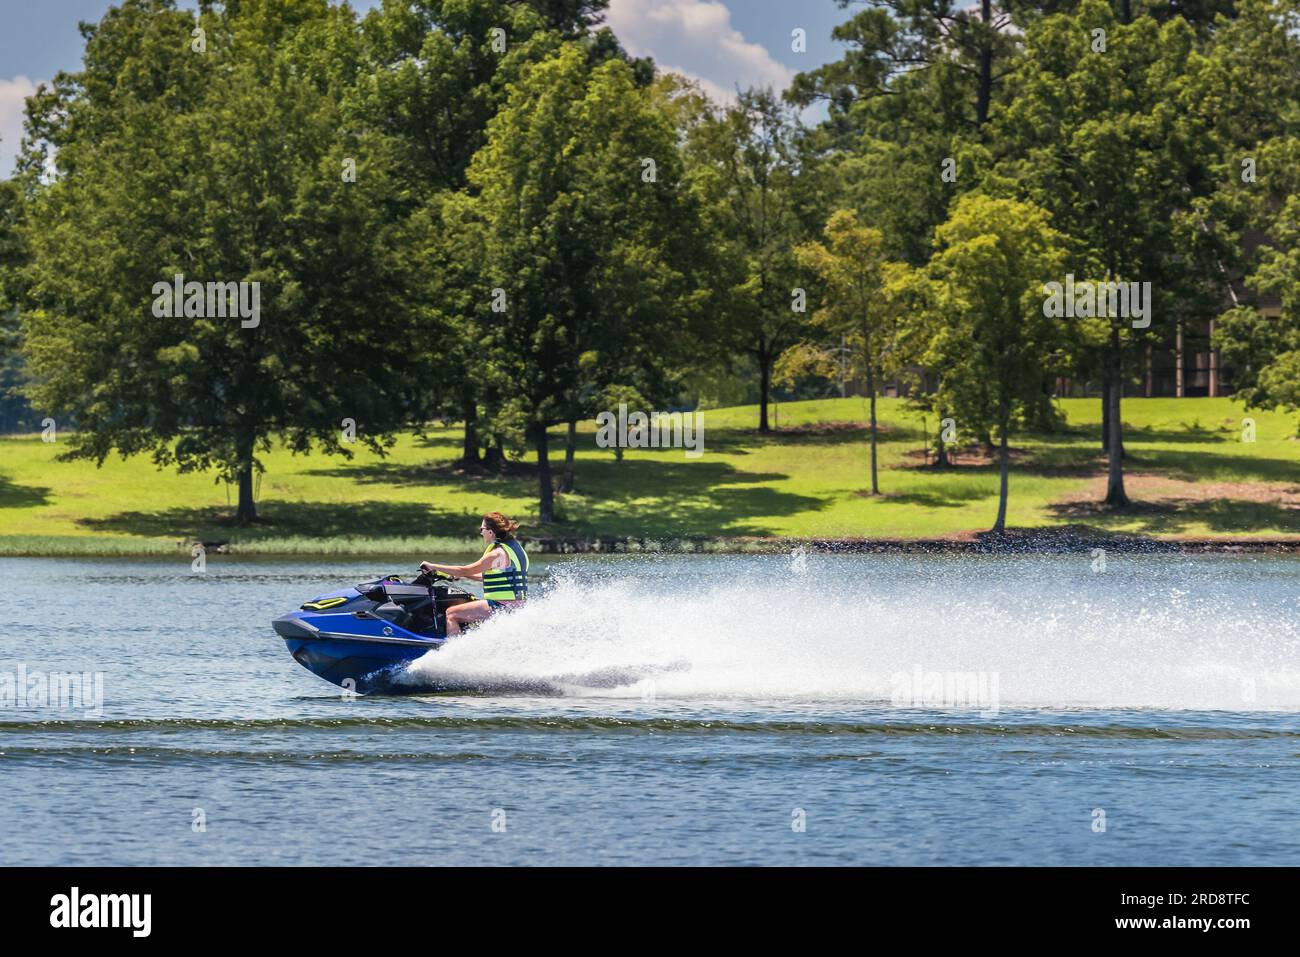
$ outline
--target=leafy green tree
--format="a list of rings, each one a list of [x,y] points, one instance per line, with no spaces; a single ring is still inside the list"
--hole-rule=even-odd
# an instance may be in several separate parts
[[[400,182],[396,195],[406,217],[396,249],[402,267],[408,320],[417,329],[427,364],[420,377],[435,405],[458,410],[464,422],[462,460],[467,466],[480,462],[480,386],[472,371],[478,333],[473,304],[481,301],[482,287],[474,262],[473,226],[456,194],[466,189],[469,162],[486,140],[487,123],[505,101],[509,82],[515,81],[524,65],[552,54],[562,40],[534,4],[489,0],[422,0],[412,3],[387,0],[362,20],[366,72],[349,89],[343,110],[358,128],[379,132],[370,145],[392,157],[387,165]],[[557,28],[578,29],[576,22],[556,22]]]
[[[20,285],[21,273],[26,257],[20,226],[22,195],[15,181],[0,181],[0,432],[20,431],[36,424],[31,409],[21,393],[26,378],[21,349],[21,332],[18,307],[21,295]]]
[[[940,373],[945,400],[963,427],[996,428],[999,436],[999,507],[992,531],[999,534],[1005,531],[1009,478],[1009,436],[1013,418],[1037,401],[1042,372],[1064,362],[1069,327],[1043,313],[1042,277],[1055,275],[1066,262],[1065,239],[1051,227],[1049,213],[1030,204],[970,194],[958,201],[950,218],[936,233],[936,253],[928,267],[937,297],[936,308],[947,320],[930,342],[926,358]]]
[[[1251,304],[1241,304],[1224,314],[1217,325],[1213,345],[1221,351],[1223,361],[1234,368],[1235,393],[1251,408],[1300,409],[1300,136],[1276,138],[1258,150],[1257,159],[1261,171],[1255,204],[1266,238],[1258,250],[1255,268],[1247,279],[1254,290],[1277,297],[1281,314],[1270,317]]]
[[[864,117],[856,115],[875,99],[900,96],[907,86],[942,90],[947,95],[942,104],[948,119],[977,129],[987,123],[998,85],[1008,71],[1024,21],[1014,16],[1020,5],[981,0],[973,6],[950,0],[873,0],[832,31],[832,38],[848,46],[843,58],[797,76],[788,95],[802,105],[821,99],[829,105],[831,126],[845,130],[862,128]],[[842,9],[855,4],[857,0],[835,0]],[[925,83],[913,85],[911,78],[926,74]]]
[[[65,455],[102,461],[111,453],[151,453],[156,463],[183,471],[212,469],[239,486],[237,522],[255,520],[254,475],[276,437],[297,453],[316,447],[348,455],[352,436],[377,451],[419,401],[408,367],[410,331],[393,322],[399,290],[388,255],[390,179],[380,162],[361,163],[354,183],[347,181],[339,105],[360,51],[351,11],[319,0],[247,0],[221,8],[205,5],[197,18],[156,0],[127,0],[86,33],[85,69],[57,77],[54,87],[36,98],[28,124],[34,143],[25,158],[29,189],[30,311],[24,313],[25,346],[39,406],[75,416],[78,428]],[[199,298],[185,316],[167,318],[157,283],[169,287],[177,274],[199,283],[243,283],[248,311],[234,317]],[[53,149],[57,175],[46,185],[33,180]]]
[[[985,182],[989,190],[1026,198],[1052,213],[1053,225],[1072,239],[1069,272],[1078,278],[1096,277],[1113,282],[1150,282],[1149,330],[1126,315],[1083,321],[1090,352],[1103,374],[1104,444],[1109,456],[1106,503],[1119,506],[1129,503],[1124,487],[1121,400],[1124,382],[1143,343],[1174,326],[1170,318],[1215,301],[1224,292],[1217,257],[1224,254],[1223,236],[1205,228],[1205,201],[1215,192],[1210,169],[1216,150],[1211,128],[1192,106],[1198,52],[1195,31],[1181,18],[1161,25],[1148,16],[1121,24],[1105,0],[1082,0],[1077,13],[1052,16],[1035,23],[1026,34],[1024,52],[1009,83],[1014,92],[993,122],[1000,162]],[[1104,31],[1104,49],[1097,45],[1095,30]]]
[[[474,371],[475,345],[480,334],[474,310],[464,308],[469,301],[481,301],[481,285],[472,271],[448,265],[465,249],[459,238],[443,232],[450,192],[467,190],[469,162],[486,141],[488,122],[502,106],[525,65],[552,57],[565,40],[581,41],[591,63],[627,56],[609,31],[592,34],[608,5],[607,0],[480,0],[387,0],[363,19],[364,71],[358,82],[350,86],[343,110],[351,125],[379,134],[368,142],[369,151],[382,151],[398,185],[393,198],[410,218],[402,242],[425,251],[428,261],[404,254],[407,319],[420,327],[427,368],[421,376],[432,402],[458,411],[464,422],[463,462],[479,463],[482,437],[478,404],[486,399]],[[653,63],[637,61],[634,69],[653,73]]]
[[[555,508],[546,429],[572,420],[611,384],[636,385],[663,372],[678,349],[691,345],[683,323],[689,317],[697,249],[691,200],[684,186],[673,123],[637,85],[633,68],[614,59],[592,69],[582,49],[567,43],[554,58],[527,68],[501,112],[490,123],[487,143],[471,165],[470,179],[485,228],[485,261],[492,294],[480,307],[482,334],[478,364],[497,398],[493,417],[506,434],[522,434],[538,451],[539,521],[552,522]]]
[[[1235,394],[1251,408],[1300,409],[1300,234],[1300,70],[1300,5],[1293,0],[1245,0],[1237,5],[1237,17],[1218,31],[1204,67],[1201,99],[1220,136],[1223,162],[1217,179],[1224,204],[1241,213],[1257,242],[1253,255],[1239,266],[1246,280],[1243,300],[1218,319],[1212,344],[1232,371]],[[1254,299],[1261,293],[1276,298],[1281,312],[1276,317],[1262,312]]]
[[[20,297],[19,282],[19,271],[27,258],[20,227],[22,195],[17,182],[10,180],[0,180],[0,312],[6,311],[16,305]]]
[[[628,59],[616,41],[598,40],[587,32],[599,24],[609,0],[386,0],[362,20],[364,73],[349,90],[345,109],[351,121],[389,134],[387,145],[396,155],[392,174],[403,182],[402,200],[416,207],[433,191],[466,188],[470,161],[486,142],[487,124],[506,102],[510,88],[526,66],[554,55],[565,40],[581,41],[592,65],[613,58]]]
[[[943,357],[943,350],[932,351],[932,346],[943,338],[948,328],[947,314],[940,310],[941,286],[931,276],[927,263],[919,267],[906,263],[888,263],[882,273],[882,297],[896,318],[893,342],[893,365],[900,382],[906,385],[913,406],[934,416],[938,425],[933,446],[936,468],[947,468],[950,464],[947,448],[950,441],[943,436],[943,420],[949,417],[953,401],[945,390],[954,380],[952,376],[946,380],[934,371]]]
[[[826,244],[815,242],[800,245],[795,250],[798,261],[818,276],[822,284],[819,297],[824,304],[813,316],[814,322],[830,331],[850,338],[859,348],[866,377],[870,408],[871,494],[879,494],[877,452],[878,437],[876,403],[877,379],[888,356],[899,317],[882,294],[885,260],[883,235],[880,230],[860,225],[854,212],[842,210],[833,213],[825,227]]]
[[[889,256],[921,267],[929,257],[934,229],[946,219],[951,202],[978,182],[979,170],[988,163],[987,150],[980,144],[986,123],[1003,90],[1003,80],[1014,61],[1022,31],[1005,4],[965,7],[942,0],[881,0],[860,4],[839,0],[839,6],[858,8],[832,35],[848,47],[841,59],[797,76],[786,96],[798,105],[826,102],[829,117],[807,136],[807,149],[834,172],[836,204],[858,211],[860,218],[883,232]]]
[[[800,157],[793,114],[769,90],[742,91],[737,102],[697,125],[686,146],[693,191],[702,199],[707,231],[717,245],[716,302],[728,344],[753,358],[759,373],[759,431],[770,432],[768,411],[773,367],[781,353],[800,339],[807,324],[806,306],[796,300],[803,280],[792,249],[810,233],[806,225],[808,199],[799,186]]]

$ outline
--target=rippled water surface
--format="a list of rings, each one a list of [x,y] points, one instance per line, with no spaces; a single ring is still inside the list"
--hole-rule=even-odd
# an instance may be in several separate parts
[[[588,558],[541,564],[541,594],[523,611],[492,622],[408,669],[409,696],[348,699],[292,661],[268,621],[314,595],[404,567],[402,561],[333,563],[211,559],[203,575],[183,561],[0,559],[0,862],[7,864],[871,863],[926,864],[1300,864],[1300,561],[1284,558],[1110,556],[1102,573],[1083,555],[1004,558],[880,556]],[[102,674],[102,700],[42,702],[33,682],[61,673]]]

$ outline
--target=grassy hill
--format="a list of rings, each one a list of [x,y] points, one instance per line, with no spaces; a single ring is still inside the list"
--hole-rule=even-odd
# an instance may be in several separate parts
[[[230,541],[235,551],[310,554],[356,554],[449,548],[476,540],[477,515],[494,508],[528,522],[535,514],[535,478],[528,458],[507,475],[466,475],[452,467],[459,450],[459,430],[445,428],[423,438],[403,434],[388,457],[295,456],[281,449],[266,457],[258,499],[265,522],[246,529],[231,526],[227,488],[207,476],[158,471],[147,458],[111,459],[99,470],[92,463],[55,461],[61,443],[43,443],[37,435],[0,438],[0,554],[172,553],[194,539]],[[561,521],[550,533],[569,536],[919,538],[958,536],[990,527],[996,510],[997,467],[971,452],[948,472],[924,468],[922,418],[902,400],[882,400],[881,497],[870,497],[865,399],[853,398],[783,404],[776,410],[779,432],[760,436],[754,406],[707,411],[703,457],[688,460],[681,450],[628,450],[622,463],[595,445],[593,423],[583,430],[577,460],[577,493],[557,498]],[[1015,435],[1008,524],[1020,528],[1083,524],[1099,531],[1183,537],[1300,537],[1300,449],[1294,416],[1254,412],[1256,442],[1241,441],[1243,407],[1229,399],[1125,399],[1127,480],[1134,507],[1117,511],[1101,510],[1105,463],[1098,447],[1099,401],[1062,400],[1069,428],[1055,435]],[[562,457],[562,439],[555,430],[552,461]]]

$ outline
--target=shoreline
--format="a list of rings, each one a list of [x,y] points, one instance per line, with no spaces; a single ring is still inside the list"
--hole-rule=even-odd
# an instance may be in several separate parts
[[[1292,537],[1157,538],[1134,535],[1083,534],[1056,530],[1013,530],[999,537],[986,532],[964,533],[948,537],[907,539],[893,538],[684,538],[666,542],[627,536],[578,539],[540,537],[525,541],[540,554],[634,554],[638,553],[707,554],[786,553],[796,548],[823,554],[1052,554],[1082,552],[1098,548],[1117,553],[1300,554],[1300,535]]]
[[[989,555],[1078,553],[1101,549],[1109,553],[1182,554],[1300,554],[1300,536],[1156,537],[1117,533],[1107,534],[1077,527],[1049,529],[1014,529],[1000,537],[981,531],[926,538],[716,537],[685,536],[672,539],[630,535],[562,536],[519,536],[529,553],[541,555],[614,554],[783,554],[801,548],[810,553],[829,554]],[[470,540],[439,538],[401,540],[363,539],[314,543],[309,540],[233,542],[223,541],[98,541],[92,538],[0,536],[0,558],[190,558],[199,544],[208,554],[238,557],[341,559],[387,556],[411,553],[477,554],[480,545]]]

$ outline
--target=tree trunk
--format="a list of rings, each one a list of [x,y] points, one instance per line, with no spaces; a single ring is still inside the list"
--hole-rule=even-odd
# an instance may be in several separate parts
[[[1108,480],[1105,504],[1112,506],[1125,506],[1130,503],[1124,488],[1121,407],[1122,385],[1122,354],[1118,329],[1113,329],[1110,348],[1107,360],[1111,386],[1108,397],[1109,422],[1108,443]]]
[[[998,535],[1005,535],[1005,526],[1008,496],[1009,476],[1009,448],[1008,444],[1009,422],[1009,410],[1005,405],[1001,414],[1000,469],[1000,482],[999,505],[996,519],[992,532]]]
[[[576,419],[569,419],[566,437],[564,470],[560,490],[564,493],[572,493],[574,488],[574,463],[576,448]]]
[[[1111,392],[1110,363],[1107,361],[1103,377],[1102,400],[1101,448],[1104,453],[1109,451],[1110,434]]]
[[[493,438],[492,444],[488,448],[483,460],[485,468],[496,471],[504,470],[504,452],[501,441],[499,436]]]
[[[554,521],[554,499],[546,427],[538,426],[533,429],[537,452],[539,500],[539,523],[548,524]]]
[[[464,425],[462,463],[467,466],[479,464],[481,459],[477,428],[477,415],[476,404],[472,393],[468,387],[462,390],[461,400]]]
[[[759,431],[764,433],[770,432],[768,409],[770,388],[771,364],[766,348],[761,348],[758,353],[760,369],[760,418]]]
[[[979,57],[979,69],[976,114],[977,127],[982,127],[988,119],[991,96],[993,51],[991,37],[986,36],[982,41]],[[981,10],[982,22],[987,28],[991,22],[991,0],[981,0]]]
[[[245,525],[253,523],[257,519],[256,508],[253,493],[253,471],[251,465],[240,468],[238,479],[238,502],[235,520],[238,525]]]
[[[254,462],[254,441],[250,439],[240,439],[237,444],[238,472],[237,476],[238,488],[238,501],[235,520],[238,525],[252,524],[257,518],[253,484]]]
[[[1182,399],[1185,395],[1185,366],[1183,324],[1181,316],[1176,319],[1175,350],[1175,397]]]
[[[877,432],[876,391],[874,381],[874,369],[869,361],[867,368],[867,373],[870,408],[871,464],[871,495],[878,495]]]

